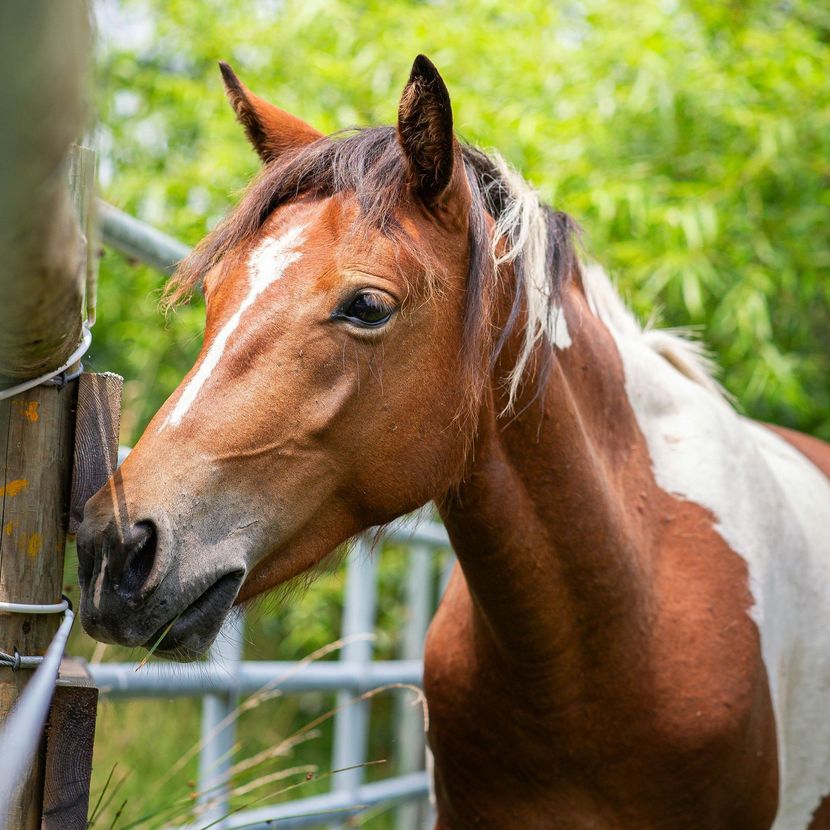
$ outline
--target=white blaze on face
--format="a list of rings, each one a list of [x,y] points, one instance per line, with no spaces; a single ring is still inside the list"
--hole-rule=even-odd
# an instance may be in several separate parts
[[[290,229],[278,237],[265,239],[251,253],[248,262],[248,291],[238,308],[223,326],[210,345],[197,370],[186,386],[162,427],[177,426],[193,403],[202,387],[218,364],[224,352],[230,337],[238,326],[245,311],[249,309],[262,292],[283,276],[288,266],[299,259],[302,255],[298,248],[303,240],[302,234],[306,227],[302,225]]]

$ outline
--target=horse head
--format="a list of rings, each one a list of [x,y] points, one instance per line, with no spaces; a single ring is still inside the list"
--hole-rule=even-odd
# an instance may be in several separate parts
[[[152,644],[167,629],[159,653],[190,660],[210,645],[231,606],[302,575],[360,531],[390,521],[447,492],[461,478],[470,430],[471,385],[488,359],[480,341],[492,337],[489,325],[468,309],[485,291],[487,215],[478,205],[460,145],[454,137],[449,95],[434,65],[420,55],[401,97],[397,124],[330,138],[251,93],[224,63],[222,70],[230,102],[265,167],[236,210],[182,264],[168,294],[175,299],[201,284],[206,300],[205,341],[195,365],[154,418],[121,468],[87,504],[78,539],[82,623],[95,638],[133,646]]]

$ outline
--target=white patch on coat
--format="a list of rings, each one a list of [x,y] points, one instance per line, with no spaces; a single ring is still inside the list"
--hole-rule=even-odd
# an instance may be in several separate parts
[[[553,346],[558,349],[563,350],[571,346],[572,342],[563,308],[558,306],[554,309],[551,321],[551,330],[548,336]]]
[[[194,374],[187,384],[161,428],[178,425],[194,402],[199,392],[218,364],[224,352],[230,337],[237,328],[243,315],[253,304],[260,294],[276,281],[282,278],[288,266],[300,258],[302,254],[297,248],[302,242],[302,235],[305,225],[293,227],[278,237],[265,239],[251,252],[248,262],[248,291],[238,308],[222,327],[213,340]]]
[[[583,284],[590,309],[615,333],[642,341],[689,379],[717,395],[726,396],[724,391],[714,378],[716,367],[702,343],[686,329],[663,329],[643,328],[626,305],[604,270],[596,264],[582,266],[581,273]]]
[[[648,447],[657,483],[663,490],[708,509],[718,519],[714,528],[747,565],[754,604],[750,614],[758,626],[776,721],[780,779],[779,810],[772,830],[804,830],[830,786],[830,526],[830,481],[801,453],[768,429],[738,415],[717,391],[697,353],[687,351],[684,341],[657,341],[641,330],[605,277],[589,273],[585,284],[591,306],[615,338],[623,364],[627,394]]]

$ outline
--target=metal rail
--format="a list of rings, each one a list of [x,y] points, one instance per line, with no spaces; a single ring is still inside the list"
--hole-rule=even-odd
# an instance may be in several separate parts
[[[411,544],[409,555],[410,559],[406,579],[406,592],[405,605],[407,618],[403,634],[401,656],[404,660],[421,658],[428,626],[432,615],[435,591],[432,576],[432,548],[422,543]],[[399,772],[408,773],[423,769],[426,749],[423,714],[420,706],[413,706],[412,694],[402,690],[397,696],[396,719],[396,735],[398,747]],[[435,825],[426,803],[408,803],[398,808],[396,826],[401,830],[414,830]]]
[[[108,245],[130,257],[138,260],[169,274],[173,272],[180,261],[188,255],[191,249],[186,245],[149,225],[134,218],[115,207],[101,200],[97,200],[96,205],[103,241]]]
[[[335,791],[321,795],[256,809],[241,811],[230,816],[222,826],[227,830],[276,830],[293,830],[297,828],[318,827],[335,819],[340,820],[356,815],[373,806],[381,804],[391,805],[424,797],[428,794],[428,777],[426,772],[417,772],[363,785],[356,790],[352,799],[352,793]]]
[[[342,664],[350,662],[356,669],[355,679],[365,684],[373,670],[372,656],[373,642],[367,638],[359,638],[360,634],[370,634],[374,631],[377,605],[377,583],[378,559],[371,555],[371,549],[363,537],[351,553],[347,565],[347,577],[341,636],[348,639],[340,653]],[[350,794],[357,803],[359,786],[363,783],[364,769],[361,765],[365,760],[368,747],[370,708],[370,700],[352,702],[352,689],[344,688],[337,695],[337,714],[335,720],[332,768],[345,770],[336,776],[333,782],[334,791]],[[400,668],[395,660],[393,667],[394,678],[387,681],[393,683],[407,682],[401,679]],[[421,684],[421,667],[418,663],[416,683]],[[382,686],[383,682],[372,685]]]
[[[67,609],[60,625],[45,654],[42,662],[32,676],[17,703],[0,730],[0,756],[3,760],[3,774],[0,778],[0,828],[5,828],[19,788],[30,770],[42,737],[57,679],[63,653],[74,619],[73,610]]]
[[[206,824],[215,821],[221,825],[221,818],[227,814],[229,806],[229,785],[232,767],[237,723],[233,713],[237,706],[240,694],[239,671],[242,665],[242,641],[244,630],[244,620],[240,614],[228,617],[218,637],[210,649],[209,659],[212,664],[225,669],[229,679],[229,687],[220,693],[204,695],[202,705],[201,732],[202,749],[199,754],[199,770],[198,774],[200,798],[205,810],[202,819]]]
[[[113,698],[177,697],[230,694],[251,694],[270,684],[289,695],[314,691],[336,691],[345,690],[358,694],[394,683],[406,683],[421,686],[422,664],[420,660],[390,660],[365,663],[361,661],[326,661],[310,664],[297,671],[297,663],[286,661],[241,661],[235,671],[228,666],[211,663],[171,664],[149,663],[136,672],[136,663],[92,663],[88,668],[101,694]]]

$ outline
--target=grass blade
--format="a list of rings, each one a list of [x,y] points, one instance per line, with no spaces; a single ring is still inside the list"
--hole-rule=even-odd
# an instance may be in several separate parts
[[[168,625],[162,632],[152,646],[147,652],[136,667],[134,672],[138,672],[148,661],[157,649],[162,640],[163,640],[181,616],[181,611]]]

